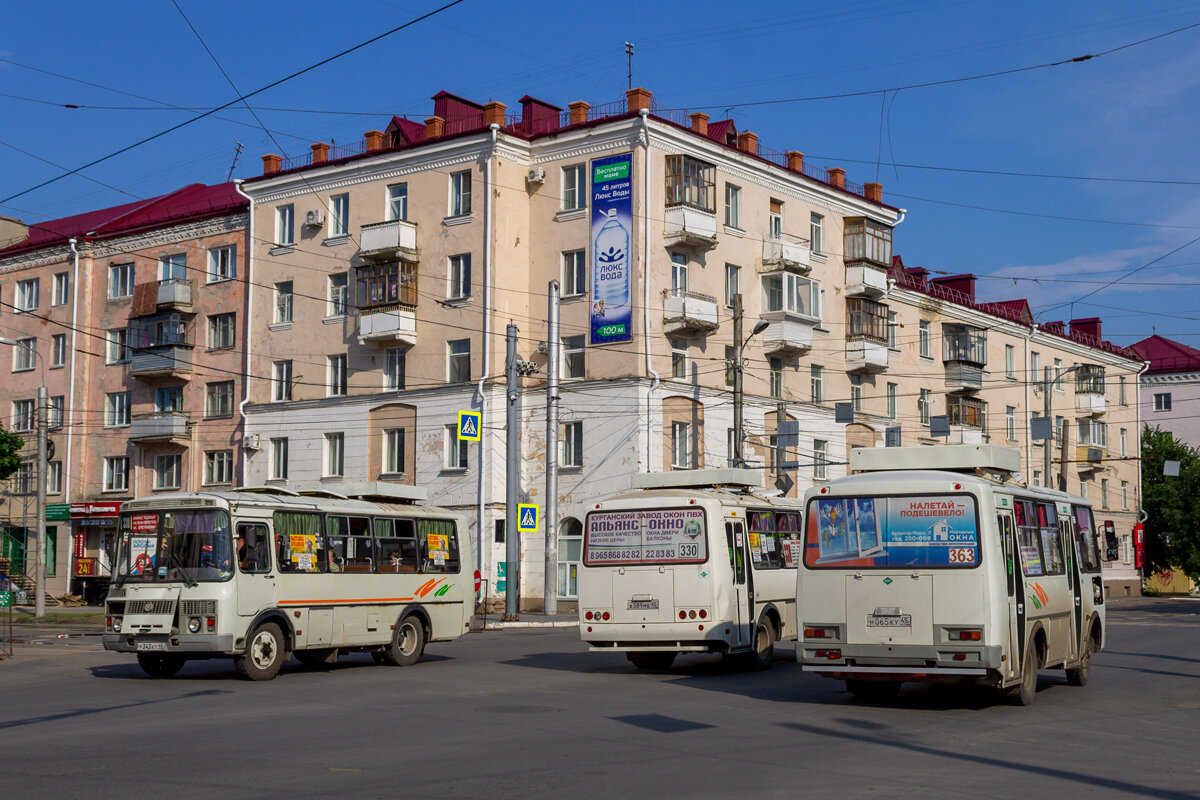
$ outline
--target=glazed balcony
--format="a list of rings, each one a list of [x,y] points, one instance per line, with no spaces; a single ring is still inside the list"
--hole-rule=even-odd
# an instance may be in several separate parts
[[[951,432],[949,442],[959,444],[983,444],[986,425],[986,403],[975,398],[955,395],[950,395],[946,398],[948,418]]]
[[[404,220],[392,220],[362,226],[360,240],[360,257],[368,261],[390,261],[405,258],[415,261],[419,256],[417,245],[417,224]]]
[[[987,361],[987,341],[985,329],[959,324],[942,324],[943,358],[945,372],[945,387],[947,391],[976,391],[982,388],[984,368]]]
[[[668,290],[664,295],[664,333],[669,334],[687,332],[697,334],[706,334],[719,328],[718,303],[715,297],[699,293],[679,290]]]
[[[1106,411],[1105,385],[1105,368],[1101,365],[1084,364],[1078,368],[1075,375],[1076,405],[1077,412],[1086,416],[1100,415]]]

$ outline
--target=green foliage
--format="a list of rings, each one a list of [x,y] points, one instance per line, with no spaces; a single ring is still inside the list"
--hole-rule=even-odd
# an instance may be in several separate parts
[[[1177,566],[1194,580],[1200,578],[1200,451],[1176,440],[1171,433],[1147,426],[1143,431],[1141,447],[1143,494],[1143,507],[1147,515],[1145,524],[1146,544],[1146,574]],[[1163,476],[1163,467],[1166,460],[1180,461],[1180,474],[1176,477]]]
[[[4,480],[17,471],[20,463],[19,453],[25,443],[22,437],[17,434],[7,431],[0,424],[0,480]]]

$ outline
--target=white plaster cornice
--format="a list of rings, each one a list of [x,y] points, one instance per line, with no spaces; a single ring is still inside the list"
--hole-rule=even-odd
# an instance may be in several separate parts
[[[128,256],[134,251],[154,248],[211,236],[218,236],[242,231],[247,229],[249,217],[248,211],[214,218],[196,221],[117,238],[91,242],[91,255],[95,258],[107,258],[115,255]]]
[[[70,249],[66,244],[45,249],[40,249],[9,257],[0,261],[0,274],[41,267],[51,264],[68,262],[70,256]]]
[[[1187,385],[1200,384],[1200,371],[1194,371],[1190,372],[1185,372],[1150,374],[1146,374],[1142,376],[1141,381],[1142,385]]]

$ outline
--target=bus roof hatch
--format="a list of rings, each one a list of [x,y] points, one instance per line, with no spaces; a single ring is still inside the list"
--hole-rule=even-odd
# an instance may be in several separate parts
[[[375,481],[366,482],[344,482],[336,484],[336,489],[323,486],[304,486],[296,487],[299,494],[303,496],[351,499],[375,499],[389,502],[410,503],[424,502],[429,496],[426,488],[409,485]]]
[[[1020,454],[1018,450],[992,445],[939,445],[933,446],[888,447],[878,448],[854,448],[850,451],[849,468],[852,473],[904,470],[937,470],[971,472],[979,471],[1012,475],[1020,470]]]
[[[632,476],[631,486],[635,489],[655,489],[721,487],[758,488],[762,487],[762,477],[761,470],[738,468],[716,468],[710,469],[679,470],[653,473],[639,473]]]

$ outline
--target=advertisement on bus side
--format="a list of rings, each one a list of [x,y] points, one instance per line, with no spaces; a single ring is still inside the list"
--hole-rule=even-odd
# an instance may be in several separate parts
[[[684,563],[701,563],[707,560],[707,544],[705,534],[705,513],[702,508],[691,508],[593,512],[587,516],[584,549],[584,564],[590,566]]]
[[[967,496],[909,496],[905,497],[866,497],[818,498],[810,501],[805,557],[806,566],[925,567],[973,567],[979,562],[979,534],[974,498]]]

